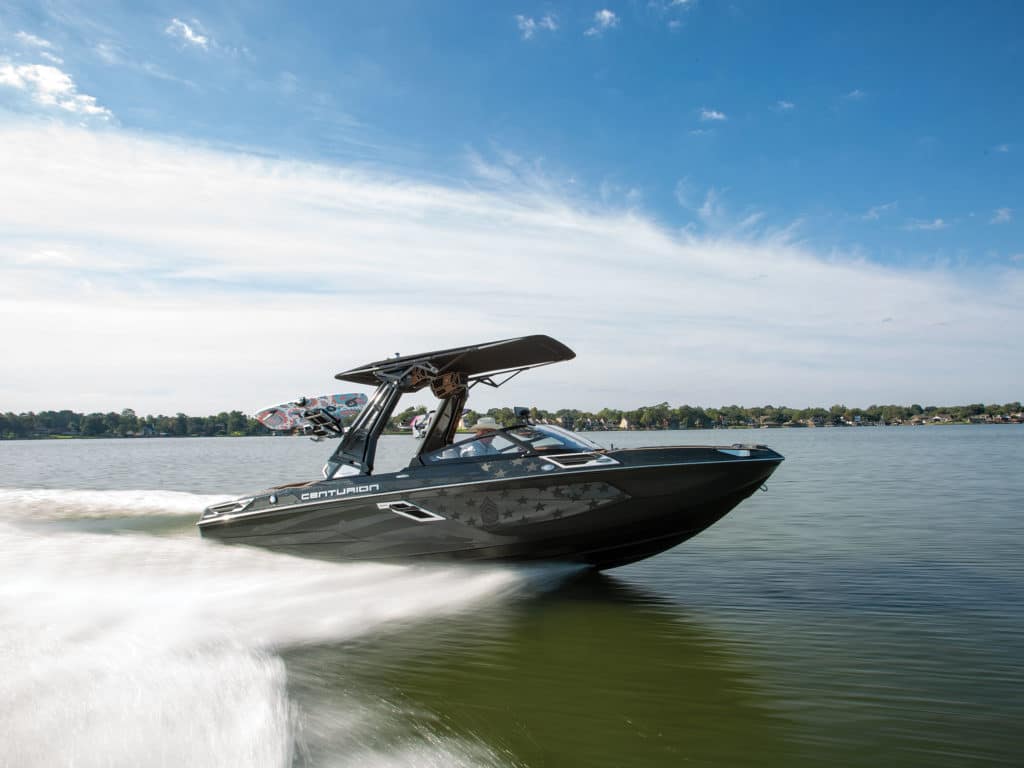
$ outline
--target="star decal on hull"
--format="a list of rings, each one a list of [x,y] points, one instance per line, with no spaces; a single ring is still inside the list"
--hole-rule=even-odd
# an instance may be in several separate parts
[[[490,530],[496,530],[525,523],[541,523],[594,512],[602,507],[629,499],[629,495],[606,483],[586,483],[558,482],[538,488],[516,488],[475,485],[438,490],[433,499],[418,497],[417,502],[425,508],[449,519]]]

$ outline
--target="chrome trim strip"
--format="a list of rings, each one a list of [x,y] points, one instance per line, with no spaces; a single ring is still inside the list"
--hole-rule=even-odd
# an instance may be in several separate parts
[[[400,495],[445,488],[463,487],[488,483],[496,483],[522,480],[538,475],[518,475],[510,478],[493,478],[470,482],[423,486],[418,488],[405,488],[364,495],[337,497],[328,500],[294,504],[287,506],[256,510],[233,515],[222,515],[215,518],[201,519],[196,523],[197,527],[267,513],[275,513],[333,503],[342,498],[351,500],[372,498],[382,496]],[[737,461],[725,460],[676,463],[666,463],[650,465],[622,465],[600,469],[609,472],[636,469],[646,469],[708,465],[713,464],[741,464],[767,462],[781,463],[782,458],[750,458]],[[574,472],[577,468],[559,470],[559,472]],[[584,471],[593,471],[596,467],[584,467]],[[549,473],[543,477],[557,476]]]

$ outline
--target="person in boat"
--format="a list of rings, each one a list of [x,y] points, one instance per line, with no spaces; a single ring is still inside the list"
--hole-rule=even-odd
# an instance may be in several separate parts
[[[492,443],[497,431],[502,426],[492,416],[481,416],[471,428],[476,437],[460,448],[460,457],[495,455],[501,451]]]

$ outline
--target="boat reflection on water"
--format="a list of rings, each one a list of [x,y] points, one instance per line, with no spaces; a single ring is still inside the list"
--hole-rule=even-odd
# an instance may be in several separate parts
[[[357,646],[296,649],[285,654],[292,694],[303,711],[322,711],[325,700],[356,689],[404,715],[376,733],[380,740],[459,738],[482,743],[505,764],[614,766],[628,756],[630,766],[662,766],[706,762],[724,765],[757,764],[786,764],[792,746],[787,736],[792,724],[774,708],[744,650],[701,623],[685,609],[600,574],[588,574],[547,591],[428,626],[396,631]]]

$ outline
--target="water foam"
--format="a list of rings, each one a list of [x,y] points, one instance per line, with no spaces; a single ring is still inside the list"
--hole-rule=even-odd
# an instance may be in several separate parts
[[[302,760],[301,715],[288,697],[286,670],[275,650],[285,646],[343,640],[407,622],[462,610],[483,599],[501,599],[523,585],[528,576],[512,569],[322,563],[243,548],[225,547],[191,538],[63,533],[44,535],[0,523],[0,711],[5,712],[5,734],[0,747],[0,765],[206,765],[285,766]],[[382,752],[359,747],[363,717],[336,720],[330,739],[342,741],[329,763],[341,765],[488,765],[500,762],[483,745],[467,745],[452,737],[419,739]],[[343,704],[350,712],[371,706],[352,692]]]
[[[0,518],[50,520],[86,518],[137,517],[160,515],[198,516],[205,507],[234,497],[224,495],[207,495],[165,490],[108,490],[0,488]]]

